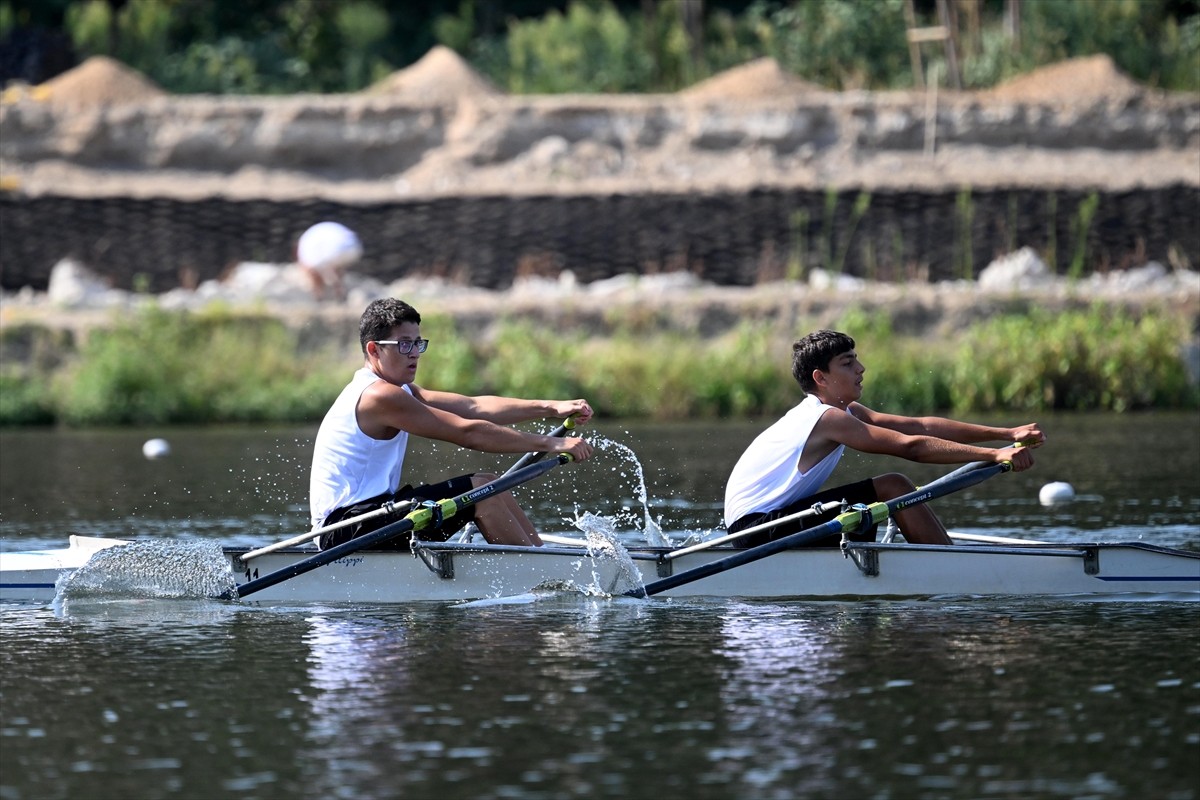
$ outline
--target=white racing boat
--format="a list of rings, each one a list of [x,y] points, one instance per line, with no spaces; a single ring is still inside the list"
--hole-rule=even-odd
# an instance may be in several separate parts
[[[589,540],[547,537],[548,545],[539,548],[457,542],[420,542],[419,533],[477,501],[546,472],[568,457],[552,460],[517,467],[488,484],[452,499],[422,504],[400,519],[323,552],[294,546],[311,538],[312,532],[253,551],[204,545],[191,563],[157,543],[73,536],[66,549],[0,553],[0,601],[52,601],[60,590],[147,593],[152,596],[197,596],[282,602],[359,602],[382,603],[473,600],[524,594],[540,588],[573,589],[595,594],[783,598],[982,596],[1092,596],[1136,593],[1200,598],[1200,553],[1137,543],[1049,544],[962,534],[949,546],[849,541],[849,532],[886,521],[897,511],[970,486],[1009,469],[1010,465],[978,462],[963,467],[910,494],[866,506],[817,505],[796,517],[841,509],[834,519],[749,549],[734,549],[728,542],[786,521],[778,520],[710,541],[679,548],[622,546],[603,534]],[[408,551],[375,549],[400,535],[417,536]],[[841,547],[817,548],[800,545],[842,533]],[[390,507],[363,515],[392,514]]]
[[[598,594],[661,594],[668,597],[695,596],[770,598],[930,597],[935,596],[1089,596],[1137,593],[1200,599],[1200,553],[1137,543],[1049,544],[983,537],[984,543],[957,536],[956,545],[947,547],[889,543],[847,543],[841,548],[790,548],[733,568],[713,567],[753,551],[720,546],[689,552],[665,548],[631,547],[623,552],[610,546],[552,544],[541,548],[464,543],[420,543],[412,552],[363,550],[261,589],[252,597],[254,601],[399,603],[421,601],[459,601],[517,595],[540,589],[571,589]],[[69,548],[0,554],[0,601],[52,602],[62,581],[103,553],[110,555],[109,568],[120,569],[120,552],[136,542],[72,536]],[[314,549],[286,548],[243,562],[247,549],[225,548],[222,553],[229,571],[228,580],[241,587],[314,557]],[[695,570],[712,570],[712,574],[655,589]]]

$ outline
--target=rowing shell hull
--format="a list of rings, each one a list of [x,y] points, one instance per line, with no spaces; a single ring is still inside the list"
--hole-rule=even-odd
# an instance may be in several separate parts
[[[852,545],[846,553],[836,549],[802,549],[783,552],[661,592],[664,597],[700,596],[770,598],[985,596],[1088,596],[1136,593],[1200,599],[1200,554],[1138,543],[926,546],[882,543]],[[740,551],[712,548],[669,559],[667,549],[632,548],[627,560],[570,547],[527,548],[473,544],[440,543],[423,546],[419,553],[362,551],[259,591],[245,599],[252,602],[397,603],[424,601],[461,601],[517,595],[540,589],[569,589],[612,596],[720,559]],[[55,598],[58,579],[84,566],[92,554],[126,542],[73,536],[67,549],[0,554],[0,601],[49,602]],[[312,549],[281,550],[241,563],[245,550],[227,549],[223,553],[239,586],[313,555]]]

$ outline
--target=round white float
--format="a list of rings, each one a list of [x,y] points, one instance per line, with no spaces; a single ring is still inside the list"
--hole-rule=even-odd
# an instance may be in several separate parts
[[[159,438],[155,438],[149,440],[144,443],[142,448],[144,456],[148,459],[157,459],[165,457],[169,455],[171,450],[170,445],[165,439]]]
[[[1068,502],[1074,499],[1075,492],[1072,486],[1068,483],[1059,481],[1046,484],[1039,490],[1039,500],[1042,505],[1053,505]]]

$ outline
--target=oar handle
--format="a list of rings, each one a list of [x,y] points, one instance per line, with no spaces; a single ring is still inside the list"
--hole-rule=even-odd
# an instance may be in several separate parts
[[[986,467],[995,463],[990,461],[977,461],[965,464],[930,483],[930,486],[949,480],[956,478],[960,475]],[[1030,445],[1022,442],[1008,443],[997,445],[997,449],[1002,449],[1010,447],[1033,447],[1041,445]]]
[[[559,465],[574,460],[570,454],[562,453],[552,460],[530,465],[514,472],[507,473],[488,483],[456,497],[421,506],[397,521],[239,586],[221,595],[221,599],[236,599],[250,595],[359,551],[388,541],[409,532],[414,533],[432,525],[437,518],[447,518],[492,495],[505,491],[541,475]]]
[[[528,465],[539,461],[549,453],[539,451],[535,451],[524,454],[511,468],[503,474],[507,475]],[[575,427],[574,417],[569,415],[560,426],[555,429],[548,435],[553,438],[560,438]]]

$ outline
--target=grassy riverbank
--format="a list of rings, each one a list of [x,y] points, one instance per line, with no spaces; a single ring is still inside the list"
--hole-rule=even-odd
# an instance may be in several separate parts
[[[120,425],[314,421],[320,418],[361,358],[354,333],[298,332],[278,316],[217,309],[188,314],[149,308],[114,319],[84,335],[32,322],[7,325],[0,336],[0,424]],[[854,335],[867,368],[867,403],[879,409],[905,413],[1067,410],[1123,410],[1200,407],[1200,390],[1189,378],[1183,355],[1192,334],[1191,314],[1141,313],[1099,303],[1082,309],[1052,311],[1035,308],[993,315],[941,337],[898,334],[893,315],[856,309],[842,312],[833,325]],[[463,331],[463,323],[446,315],[427,314],[422,332],[433,342],[421,365],[420,383],[470,394],[492,393],[531,397],[588,397],[604,417],[672,419],[778,414],[796,402],[798,390],[790,375],[790,342],[815,324],[783,324],[774,318],[749,316],[713,336],[657,324],[631,311],[614,311],[602,332],[581,328],[561,330],[516,316],[493,323],[484,336]]]

